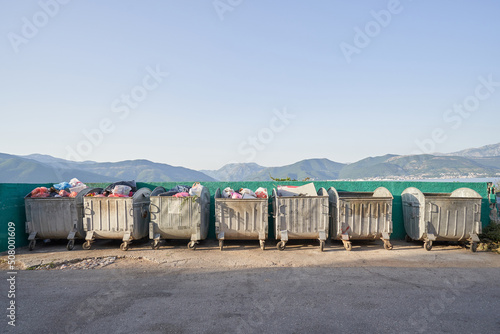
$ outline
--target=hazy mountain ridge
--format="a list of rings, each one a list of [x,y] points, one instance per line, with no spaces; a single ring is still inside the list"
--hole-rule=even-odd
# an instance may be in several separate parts
[[[477,158],[496,157],[500,156],[500,143],[496,144],[493,144],[484,146],[477,148],[473,148],[467,149],[452,153],[446,154],[444,155],[451,156],[456,156],[472,158]]]
[[[279,167],[268,167],[253,175],[247,180],[252,181],[266,181],[271,180],[271,177],[276,178],[284,178],[289,177],[296,180],[302,180],[308,178],[312,180],[334,180],[339,178],[339,172],[346,164],[339,163],[326,159],[306,159],[293,164]]]
[[[421,155],[411,156],[388,156],[369,158],[347,166],[341,171],[340,176],[343,179],[382,178],[394,179],[401,178],[441,178],[445,177],[482,176],[491,176],[500,175],[500,166],[489,166],[481,164],[473,160],[464,157],[448,156]]]
[[[487,177],[500,176],[500,143],[461,151],[453,155],[410,155],[404,156],[389,154],[382,156],[366,158],[354,163],[346,164],[335,162],[328,159],[307,159],[288,165],[276,167],[266,167],[253,163],[238,163],[228,164],[217,170],[206,170],[198,171],[187,168],[152,162],[148,160],[130,160],[118,162],[96,162],[92,161],[74,162],[39,154],[24,156],[18,156],[0,153],[0,183],[38,183],[67,181],[75,176],[84,182],[111,182],[121,180],[133,180],[147,182],[242,181],[269,181],[273,178],[289,178],[299,180],[308,178],[312,180],[361,179],[395,179],[477,177]],[[496,156],[489,155],[498,153]]]
[[[112,182],[122,180],[134,180],[142,182],[198,181],[203,182],[216,180],[198,171],[182,167],[171,166],[166,164],[156,163],[146,160],[133,160],[111,163],[102,163],[90,161],[79,162],[69,161],[45,155],[35,154],[23,157],[5,154],[0,154],[0,182],[7,183],[32,183],[69,181],[70,179],[75,177],[85,183],[100,182]]]
[[[232,163],[228,164],[217,170],[203,170],[199,171],[217,180],[223,181],[242,180],[251,180],[252,176],[267,168],[254,163]]]

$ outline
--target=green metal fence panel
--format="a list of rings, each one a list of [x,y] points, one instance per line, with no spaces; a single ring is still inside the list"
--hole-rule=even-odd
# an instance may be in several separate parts
[[[371,192],[380,187],[385,187],[394,195],[393,208],[393,232],[390,239],[403,239],[405,235],[401,194],[407,187],[416,187],[423,192],[436,193],[450,193],[458,188],[467,187],[476,191],[483,197],[481,217],[483,228],[489,224],[489,210],[488,183],[450,182],[424,182],[402,181],[313,181],[317,190],[323,187],[327,189],[333,186],[339,191],[351,191]],[[16,247],[21,247],[27,245],[27,235],[25,231],[25,218],[24,196],[35,188],[41,186],[49,187],[53,184],[0,184],[0,252],[7,250],[8,234],[8,222],[14,222],[16,226]],[[206,182],[202,184],[210,189],[211,197],[209,233],[207,238],[215,240],[215,206],[214,195],[217,189],[229,187],[236,190],[240,188],[247,188],[255,190],[259,187],[267,188],[270,195],[273,189],[279,185],[302,185],[312,182],[278,182],[274,181],[266,182],[253,181],[251,182]],[[169,182],[149,183],[137,182],[137,188],[146,187],[152,190],[159,185],[169,189],[179,184],[192,185],[193,181],[189,182]],[[269,216],[269,239],[275,239],[273,218]],[[87,186],[100,187],[105,187],[110,183],[88,183]],[[272,214],[272,206],[269,198],[269,213]]]

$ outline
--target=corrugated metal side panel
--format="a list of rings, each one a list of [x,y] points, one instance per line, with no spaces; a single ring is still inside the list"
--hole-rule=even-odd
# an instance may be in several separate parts
[[[426,202],[426,222],[429,222],[428,228],[428,232],[435,234],[438,240],[461,241],[469,239],[471,234],[475,233],[476,222],[480,222],[481,203],[481,199],[471,199],[449,198],[429,198]]]
[[[225,239],[240,239],[259,240],[259,233],[264,233],[267,238],[268,214],[268,205],[267,200],[247,200],[215,199],[216,211],[216,233],[223,232]]]
[[[342,231],[346,231],[352,239],[371,239],[380,238],[383,232],[392,233],[392,199],[382,200],[384,199],[360,198],[358,199],[340,199],[340,217],[337,228],[341,235]]]
[[[200,199],[186,198],[177,198],[156,196],[151,198],[151,203],[156,207],[152,208],[152,221],[157,224],[157,232],[160,233],[161,237],[167,239],[190,239],[192,234],[196,233],[201,220],[201,212]],[[158,214],[153,212],[154,209],[159,210]]]
[[[68,235],[73,229],[74,224],[77,223],[78,231],[82,233],[81,219],[78,218],[76,203],[73,198],[50,198],[34,199],[28,198],[25,200],[26,210],[31,212],[26,216],[31,218],[30,232],[37,231],[37,238],[60,239],[66,239]],[[77,238],[81,236],[79,232]]]
[[[133,222],[133,218],[131,215],[133,207],[133,198],[97,198],[89,197],[84,199],[85,217],[84,226],[86,231],[95,231],[96,238],[109,239],[122,239],[126,231],[131,231],[131,226]]]
[[[319,231],[324,231],[328,233],[329,211],[329,206],[328,197],[277,197],[276,227],[276,235],[279,239],[280,231],[287,230],[289,239],[315,239],[319,237]]]

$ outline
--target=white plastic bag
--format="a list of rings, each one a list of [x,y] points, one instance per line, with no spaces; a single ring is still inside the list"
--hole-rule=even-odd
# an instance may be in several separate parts
[[[70,193],[73,192],[79,193],[82,190],[87,188],[87,186],[76,178],[72,178],[69,183],[71,186],[70,190],[69,188]]]
[[[234,193],[234,190],[229,187],[228,187],[223,190],[222,195],[225,198],[231,198],[233,193]]]
[[[241,188],[239,191],[240,194],[243,195],[248,195],[252,197],[256,198],[256,194],[254,192],[247,188]],[[248,199],[248,196],[247,197]]]
[[[267,189],[265,188],[259,187],[255,192],[256,197],[259,198],[264,198],[262,199],[268,198],[268,196]]]
[[[112,193],[114,194],[125,195],[129,195],[129,194],[132,189],[131,187],[124,185],[117,185],[113,188]]]
[[[189,195],[192,196],[196,196],[200,197],[203,189],[203,186],[199,183],[195,183],[191,188],[189,191]]]
[[[70,187],[75,187],[79,186],[84,185],[83,183],[76,178],[72,178],[74,179],[71,179],[69,183],[72,186]]]

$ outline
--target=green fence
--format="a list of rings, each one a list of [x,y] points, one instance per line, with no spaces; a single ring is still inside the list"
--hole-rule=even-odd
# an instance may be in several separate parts
[[[403,239],[405,235],[402,206],[401,194],[407,187],[416,187],[423,192],[434,193],[449,193],[461,187],[468,187],[478,192],[483,197],[482,214],[482,223],[483,227],[489,224],[489,208],[488,183],[431,182],[367,181],[330,181],[326,182],[318,181],[314,183],[317,189],[334,187],[339,191],[358,191],[371,192],[381,186],[385,187],[394,195],[393,208],[393,230],[392,239]],[[25,228],[25,218],[24,196],[37,186],[49,186],[53,184],[0,184],[0,252],[7,250],[8,234],[8,222],[14,222],[16,226],[16,246],[21,247],[28,244]],[[215,216],[214,195],[217,188],[230,187],[234,189],[247,188],[254,190],[261,186],[267,188],[270,195],[277,185],[302,185],[310,182],[207,182],[202,184],[209,189],[211,194],[210,224],[208,239],[215,239]],[[162,186],[169,189],[179,184],[191,185],[191,182],[143,183],[139,182],[138,187],[146,187],[153,189],[157,186]],[[274,226],[271,202],[269,202],[269,238],[274,240]],[[109,184],[100,184],[94,183],[87,185],[97,187],[105,187]]]

